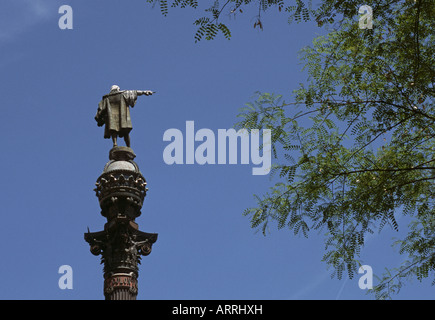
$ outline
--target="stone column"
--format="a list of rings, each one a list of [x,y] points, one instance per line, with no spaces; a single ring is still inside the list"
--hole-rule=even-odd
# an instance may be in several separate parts
[[[88,232],[84,234],[85,241],[89,242],[91,254],[101,255],[101,262],[104,266],[104,294],[106,300],[135,300],[138,292],[138,281],[139,271],[138,264],[140,264],[141,256],[145,256],[151,253],[152,245],[157,241],[157,233],[147,233],[140,231],[135,219],[140,216],[143,203],[147,191],[145,179],[134,161],[135,155],[132,149],[127,147],[114,147],[109,154],[109,159],[104,168],[103,172],[97,180],[95,191],[99,200],[102,216],[107,217],[107,222],[104,226],[104,230],[99,232]]]

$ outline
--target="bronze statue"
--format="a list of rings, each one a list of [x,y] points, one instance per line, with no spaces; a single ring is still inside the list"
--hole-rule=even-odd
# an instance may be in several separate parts
[[[138,96],[143,95],[151,95],[156,92],[148,90],[143,91],[135,90],[120,90],[119,86],[113,85],[109,94],[104,95],[98,106],[97,112],[95,119],[99,127],[105,125],[104,138],[108,139],[112,137],[113,147],[117,147],[117,137],[123,137],[127,147],[130,147],[130,139],[129,134],[132,129],[132,126],[129,107],[134,107]]]

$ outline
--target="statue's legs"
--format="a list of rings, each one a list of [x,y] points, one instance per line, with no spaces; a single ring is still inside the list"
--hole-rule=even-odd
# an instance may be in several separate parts
[[[124,136],[124,140],[125,142],[127,147],[130,147],[130,139],[129,134],[127,134]]]
[[[112,131],[111,134],[112,139],[113,143],[113,147],[117,147],[117,139],[118,135],[116,131]],[[130,147],[130,139],[129,134],[124,134],[124,140],[125,142],[127,147]]]
[[[116,147],[117,145],[117,136],[116,132],[112,132],[112,135],[113,147]]]

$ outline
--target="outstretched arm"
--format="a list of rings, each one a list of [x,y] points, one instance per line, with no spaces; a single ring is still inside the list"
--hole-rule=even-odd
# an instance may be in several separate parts
[[[155,92],[148,90],[142,91],[138,90],[137,93],[138,96],[143,95],[147,95],[145,96],[152,95],[154,92],[155,94]]]

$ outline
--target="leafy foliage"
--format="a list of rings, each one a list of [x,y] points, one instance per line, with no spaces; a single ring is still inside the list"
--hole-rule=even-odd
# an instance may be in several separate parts
[[[242,13],[246,5],[254,4],[259,7],[254,27],[264,28],[260,15],[272,7],[289,15],[289,22],[314,20],[318,25],[330,27],[328,35],[314,39],[312,46],[302,48],[301,57],[309,76],[308,81],[295,90],[291,102],[285,102],[282,95],[258,92],[256,101],[248,103],[241,111],[237,128],[256,129],[272,129],[272,151],[276,161],[271,171],[277,182],[264,196],[256,196],[257,207],[247,209],[244,214],[250,217],[251,226],[267,234],[271,223],[276,223],[278,229],[289,228],[296,235],[308,236],[312,231],[325,234],[325,253],[322,259],[335,270],[333,275],[341,279],[345,271],[351,279],[362,263],[359,258],[368,234],[381,231],[387,226],[399,231],[398,215],[406,215],[412,219],[407,237],[394,243],[408,259],[400,266],[387,270],[373,291],[377,299],[386,299],[400,290],[404,280],[411,278],[423,279],[435,276],[435,193],[433,185],[435,178],[435,122],[434,93],[435,71],[434,25],[432,21],[435,11],[433,0],[369,0],[364,3],[372,7],[375,18],[373,29],[359,29],[357,15],[360,2],[353,0],[322,0],[315,9],[310,1],[216,0],[194,24],[198,26],[195,41],[214,39],[220,31],[228,39],[232,36],[226,25],[219,21],[223,12],[231,14]],[[197,7],[196,1],[174,1],[172,6]],[[160,1],[161,11],[166,15],[167,1]]]
[[[290,13],[289,21],[294,20],[298,22],[302,20],[307,21],[316,14],[314,10],[311,10],[311,1],[307,7],[303,1],[297,0],[295,6],[285,6],[285,0],[228,0],[224,1],[214,0],[208,8],[204,9],[206,15],[196,19],[194,23],[198,28],[194,37],[196,43],[202,39],[211,40],[215,38],[220,31],[226,39],[231,39],[231,33],[227,25],[219,21],[222,15],[229,16],[234,16],[238,14],[242,14],[247,6],[253,4],[257,5],[258,11],[253,27],[263,29],[263,23],[261,17],[263,13],[272,7],[278,8],[279,12],[284,11]],[[179,7],[183,8],[187,7],[198,8],[198,1],[192,0],[173,0],[170,7]],[[167,0],[146,0],[154,5],[159,4],[161,12],[164,16],[168,16],[168,9],[169,5]]]
[[[387,271],[373,291],[378,299],[388,298],[400,289],[403,280],[412,277],[422,280],[435,274],[435,196],[433,185],[435,175],[434,80],[434,25],[429,22],[435,11],[431,1],[399,2],[383,13],[385,19],[376,20],[376,28],[372,30],[360,30],[354,19],[344,19],[339,29],[313,41],[313,45],[302,50],[301,55],[309,75],[309,83],[294,91],[294,101],[290,103],[282,102],[282,96],[258,92],[258,100],[241,110],[239,127],[248,129],[273,128],[274,132],[272,138],[274,154],[278,163],[273,166],[273,173],[279,173],[279,182],[263,197],[256,196],[258,206],[245,210],[253,228],[259,228],[265,233],[271,221],[276,221],[278,228],[288,227],[296,234],[306,235],[313,230],[324,231],[326,252],[322,259],[334,268],[333,275],[340,278],[346,270],[351,279],[361,264],[358,259],[367,234],[382,230],[388,224],[395,230],[399,230],[398,213],[413,217],[407,237],[397,242],[401,254],[407,254],[409,259],[400,267]]]
[[[257,10],[253,27],[263,29],[264,25],[262,15],[272,8],[276,9],[280,12],[287,14],[289,23],[294,21],[298,23],[313,20],[320,26],[329,25],[333,24],[339,26],[346,20],[354,17],[361,3],[355,0],[324,0],[319,3],[317,8],[313,7],[312,0],[296,0],[292,1],[278,0],[211,0],[207,2],[208,7],[203,10],[206,15],[196,19],[194,23],[198,28],[194,37],[196,42],[204,38],[207,40],[215,39],[220,30],[226,39],[231,39],[231,33],[228,27],[224,22],[220,21],[222,17],[227,18],[234,17],[239,14],[243,14],[248,6],[256,6]],[[199,8],[199,1],[195,0],[173,0],[170,5],[169,0],[146,0],[146,2],[154,5],[158,4],[162,15],[167,16],[169,12],[169,7],[175,8],[176,7],[184,8],[189,7],[195,9]],[[380,1],[368,0],[363,3],[371,6],[379,19],[392,19],[388,15],[388,10],[391,6],[402,2],[403,0]],[[207,3],[204,0],[201,4]]]

